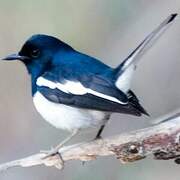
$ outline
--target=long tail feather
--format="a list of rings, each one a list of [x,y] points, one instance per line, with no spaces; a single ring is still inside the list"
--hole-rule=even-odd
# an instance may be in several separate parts
[[[124,60],[120,66],[121,66],[121,70],[124,71],[133,63],[138,60],[140,55],[144,54],[144,53],[148,48],[152,46],[152,42],[153,44],[162,34],[168,28],[171,23],[175,18],[178,15],[176,14],[172,14],[167,18],[153,31],[145,38],[131,54]]]
[[[169,26],[170,26],[177,15],[178,14],[172,14],[166,18],[160,25],[145,38],[131,54],[115,69],[117,81],[116,85],[120,90],[121,88],[123,89],[124,84],[122,83],[125,83],[126,87],[124,88],[126,92],[127,90],[128,92],[128,86],[130,85],[131,77],[135,69],[135,66],[140,59],[141,56],[150,48]],[[127,75],[122,76],[124,72]],[[129,85],[127,82],[124,81],[129,81]],[[126,73],[126,71],[127,71],[129,72]]]

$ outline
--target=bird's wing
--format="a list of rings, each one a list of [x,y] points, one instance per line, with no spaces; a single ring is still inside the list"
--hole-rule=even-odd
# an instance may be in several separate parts
[[[65,74],[61,74],[61,76],[54,76],[54,73],[49,72],[38,78],[36,83],[37,85],[37,90],[46,98],[50,101],[57,103],[61,103],[63,104],[81,108],[91,109],[103,111],[116,112],[131,114],[138,116],[142,114],[134,107],[128,103],[128,99],[126,95],[115,87],[112,83],[102,76],[89,74],[81,74],[81,76],[73,76],[73,78],[68,78]]]

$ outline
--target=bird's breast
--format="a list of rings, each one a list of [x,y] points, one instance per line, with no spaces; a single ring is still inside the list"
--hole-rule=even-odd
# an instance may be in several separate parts
[[[52,125],[58,128],[71,131],[75,129],[82,129],[94,127],[98,127],[103,124],[107,121],[107,113],[99,111],[84,109],[68,106],[63,104],[55,103],[52,102],[46,99],[40,92],[36,92],[36,93],[33,98],[33,101],[35,106],[37,110],[44,119]]]

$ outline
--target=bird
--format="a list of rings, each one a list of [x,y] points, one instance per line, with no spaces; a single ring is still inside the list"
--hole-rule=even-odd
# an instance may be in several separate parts
[[[57,154],[60,148],[68,142],[83,129],[97,128],[98,132],[95,139],[100,138],[103,130],[111,115],[115,113],[127,114],[136,116],[149,115],[142,105],[135,94],[131,89],[131,84],[137,64],[143,55],[169,26],[178,14],[171,14],[136,47],[122,62],[117,67],[113,68],[95,58],[80,52],[64,42],[57,38],[49,35],[41,34],[36,34],[30,37],[23,45],[18,53],[9,55],[1,59],[8,61],[19,60],[26,66],[27,70],[31,77],[32,95],[34,105],[36,109],[43,118],[53,126],[59,129],[66,130],[71,134],[55,147],[47,152],[47,156]]]

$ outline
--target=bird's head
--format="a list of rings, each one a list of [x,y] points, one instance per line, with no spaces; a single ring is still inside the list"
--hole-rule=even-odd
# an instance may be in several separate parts
[[[45,68],[49,68],[45,66],[51,66],[51,64],[56,53],[62,51],[72,49],[71,47],[58,39],[54,37],[46,35],[41,34],[35,35],[34,35],[27,40],[24,44],[19,52],[19,53],[9,55],[2,59],[5,60],[11,61],[14,60],[19,60],[23,62],[26,66],[30,74],[33,74],[33,72],[38,72],[38,70],[41,71]]]

